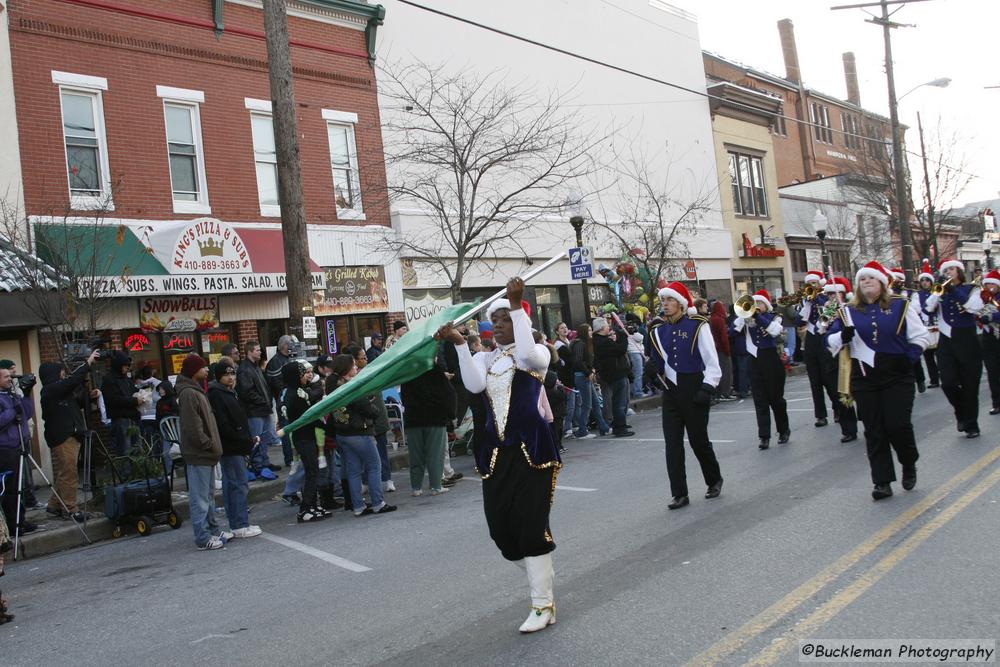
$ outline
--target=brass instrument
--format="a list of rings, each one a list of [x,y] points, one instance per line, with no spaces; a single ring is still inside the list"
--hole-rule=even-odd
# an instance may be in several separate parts
[[[945,289],[950,289],[953,278],[949,278],[939,283],[935,283],[931,288],[931,293],[939,296],[943,294],[947,290]]]
[[[842,405],[846,407],[852,407],[855,401],[851,392],[852,361],[849,346],[843,346],[838,354],[838,398]],[[838,303],[837,312],[837,316],[841,317],[841,322],[844,327],[848,326],[847,316]]]
[[[811,300],[821,293],[822,289],[810,283],[790,294],[778,298],[777,303],[782,306],[793,305],[797,304],[804,300]]]
[[[736,316],[742,319],[748,319],[753,317],[756,312],[756,304],[752,296],[748,294],[744,294],[737,299],[733,306]]]

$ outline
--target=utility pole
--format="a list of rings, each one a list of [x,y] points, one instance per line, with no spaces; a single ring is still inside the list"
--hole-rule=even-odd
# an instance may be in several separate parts
[[[933,200],[932,201],[924,137],[920,112],[918,110],[917,114],[918,128],[924,177],[924,181],[926,194],[927,215],[928,229],[933,258],[933,266],[936,266],[940,260],[935,226]]]
[[[278,177],[278,192],[281,211],[282,232],[289,311],[289,331],[301,341],[303,337],[303,317],[313,316],[312,279],[310,270],[309,251],[305,212],[303,202],[295,100],[287,21],[286,0],[262,0],[266,40]]]
[[[885,58],[885,66],[888,90],[895,187],[896,211],[901,244],[902,260],[906,284],[912,284],[915,276],[912,238],[909,220],[909,199],[906,192],[906,173],[899,120],[891,45],[891,29],[898,27],[914,27],[891,21],[888,5],[904,5],[928,0],[882,0],[875,2],[831,7],[831,10],[854,9],[872,7],[881,7],[881,15],[865,21],[883,27]]]

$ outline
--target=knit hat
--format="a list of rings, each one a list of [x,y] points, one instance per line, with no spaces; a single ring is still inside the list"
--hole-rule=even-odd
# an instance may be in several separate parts
[[[659,290],[658,295],[661,300],[668,298],[673,298],[684,308],[689,316],[697,314],[697,310],[693,305],[693,300],[688,290],[682,283],[676,281],[670,283],[665,287]]]
[[[487,319],[491,320],[493,313],[498,310],[505,309],[509,311],[511,308],[511,304],[509,300],[505,299],[497,299],[487,308],[486,315]],[[530,305],[527,301],[521,300],[521,308],[530,319]]]
[[[753,301],[765,304],[766,310],[769,311],[773,310],[771,297],[769,293],[764,289],[760,289],[752,295]]]
[[[9,359],[2,359],[0,362],[0,370],[8,370],[14,367],[16,364],[15,362]]]
[[[983,285],[992,284],[1000,286],[1000,270],[993,269],[984,276],[981,281]]]
[[[281,369],[282,378],[286,387],[299,385],[299,380],[308,372],[312,369],[312,365],[307,361],[299,359],[300,360],[292,360],[285,364]]]
[[[399,330],[408,326],[405,322],[398,320],[393,322],[392,328],[394,333]]]
[[[861,277],[871,277],[880,281],[884,286],[888,286],[889,280],[889,276],[887,271],[879,262],[872,260],[859,269],[856,274],[855,283],[859,282]]]
[[[929,259],[925,258],[924,257],[921,268],[921,272],[918,276],[918,280],[927,279],[933,282],[935,279],[934,275],[933,275]]]
[[[225,357],[222,360],[210,365],[210,370],[216,381],[219,381],[229,368],[235,368],[235,366],[229,358]]]
[[[188,378],[193,378],[198,371],[207,366],[207,362],[200,356],[196,354],[191,354],[186,357],[182,363],[181,374]]]
[[[948,268],[956,268],[964,271],[964,265],[960,261],[953,259],[945,259],[940,262],[938,268],[940,273],[942,273]]]
[[[823,272],[818,270],[810,270],[805,274],[804,281],[807,283],[811,281],[818,282],[820,286],[824,286],[827,284],[827,280],[825,277]]]

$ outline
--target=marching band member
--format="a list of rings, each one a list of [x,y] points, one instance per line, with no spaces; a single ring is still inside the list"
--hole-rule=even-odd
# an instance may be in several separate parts
[[[774,315],[770,295],[763,288],[752,295],[756,308],[752,318],[737,318],[733,325],[737,332],[744,331],[747,349],[750,355],[750,368],[751,386],[758,427],[759,449],[766,450],[770,447],[771,424],[771,414],[773,410],[779,445],[787,443],[790,437],[790,430],[786,402],[783,396],[786,376],[784,367],[778,353],[776,339],[782,332],[782,319]]]
[[[992,404],[989,414],[993,415],[1000,414],[1000,315],[994,295],[1000,290],[1000,271],[993,269],[982,278],[983,290],[980,296],[986,305],[980,317],[981,330],[980,339],[984,364],[990,389]]]
[[[825,378],[831,359],[823,346],[820,334],[817,329],[820,311],[829,299],[825,291],[828,282],[821,271],[813,270],[805,273],[805,283],[825,292],[811,299],[803,298],[797,324],[806,328],[806,333],[803,349],[803,356],[809,381],[814,408],[815,426],[820,427],[828,425],[825,389],[834,407],[834,415],[837,415],[837,407],[836,390],[831,394]]]
[[[826,358],[823,368],[823,383],[833,402],[835,415],[842,431],[841,443],[847,443],[857,440],[857,416],[854,406],[844,406],[838,398],[838,364],[836,358],[832,356],[822,343],[822,332],[817,330],[817,336],[820,340],[822,351]],[[850,283],[847,279],[837,275],[824,287],[824,291],[828,296],[828,301],[834,301],[841,304],[846,304],[853,296]],[[819,329],[825,328],[820,325]]]
[[[857,272],[854,298],[843,312],[830,326],[827,342],[830,352],[836,356],[845,345],[849,347],[852,359],[851,392],[857,402],[859,415],[865,427],[866,444],[874,488],[871,496],[876,501],[893,495],[891,484],[896,478],[891,449],[895,451],[902,468],[902,487],[910,491],[916,484],[916,462],[919,458],[911,418],[914,396],[913,363],[928,343],[927,330],[905,298],[890,294],[888,272],[877,262],[871,261]]]
[[[897,267],[889,270],[890,280],[890,290],[894,295],[901,296],[909,300],[909,305],[923,321],[922,314],[922,306],[914,290],[908,288],[905,283],[905,273],[902,268]],[[926,390],[926,378],[919,358],[914,361],[914,375],[918,393],[924,393]]]
[[[530,320],[522,308],[523,279],[514,278],[507,282],[507,298],[494,301],[486,312],[491,321],[497,349],[472,356],[464,337],[450,324],[439,329],[437,337],[454,344],[458,353],[463,382],[475,407],[474,446],[477,471],[482,475],[484,508],[490,534],[504,558],[522,566],[527,572],[531,595],[531,612],[519,629],[523,633],[537,632],[556,622],[553,589],[554,574],[551,553],[555,548],[549,526],[549,516],[558,472],[562,466],[552,432],[540,408],[544,377],[552,356],[546,345],[534,343]]]
[[[978,393],[982,370],[982,352],[976,336],[976,316],[983,306],[979,288],[971,284],[966,284],[963,266],[958,260],[943,260],[939,266],[939,272],[947,282],[941,295],[932,293],[925,302],[925,310],[929,313],[937,313],[940,334],[937,352],[937,359],[943,391],[954,409],[958,430],[965,432],[968,439],[980,436],[978,420]]]
[[[707,488],[705,498],[710,499],[720,496],[723,481],[719,465],[707,431],[711,398],[722,376],[712,334],[706,318],[696,315],[689,292],[681,282],[673,282],[658,292],[666,320],[651,332],[652,347],[656,354],[652,355],[664,390],[662,397],[662,423],[666,452],[666,462],[672,497],[668,509],[673,510],[689,505],[685,463],[684,434],[686,430],[692,449],[700,465]]]
[[[930,296],[935,277],[932,272],[929,260],[925,258],[922,263],[921,272],[918,276],[919,290],[916,294],[918,303],[920,307],[920,315],[923,322],[928,329],[930,338],[930,343],[924,351],[922,356],[927,368],[927,376],[930,381],[926,388],[940,388],[939,377],[939,372],[936,359],[936,351],[938,343],[939,333],[936,313],[928,313],[925,308],[926,300]]]

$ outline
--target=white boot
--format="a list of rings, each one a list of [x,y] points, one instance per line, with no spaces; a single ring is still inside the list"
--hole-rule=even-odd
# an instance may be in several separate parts
[[[526,557],[524,561],[531,591],[532,606],[530,614],[518,630],[522,633],[532,633],[543,629],[550,625],[555,623],[555,608],[553,594],[553,586],[554,572],[550,553],[539,557]]]

